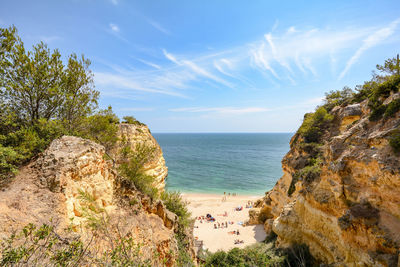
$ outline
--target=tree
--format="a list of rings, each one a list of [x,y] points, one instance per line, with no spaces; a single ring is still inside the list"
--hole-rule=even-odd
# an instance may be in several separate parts
[[[119,121],[118,117],[113,113],[111,106],[110,105],[107,109],[101,110],[97,113],[87,118],[85,123],[86,127],[81,131],[84,137],[91,139],[105,147],[107,152],[113,147],[118,140],[117,134]]]
[[[399,55],[398,54],[396,59],[396,57],[390,58],[386,60],[385,61],[384,65],[379,65],[379,63],[376,67],[381,73],[389,75],[389,76],[394,75],[400,75],[400,74]],[[383,76],[378,76],[381,77],[385,77]]]
[[[124,116],[123,119],[123,123],[134,124],[137,122],[136,118],[132,116]]]
[[[63,100],[60,90],[63,70],[63,66],[60,53],[55,49],[52,54],[47,46],[42,42],[34,46],[32,52],[26,52],[22,42],[16,42],[13,54],[10,54],[8,62],[0,65],[7,67],[1,71],[4,75],[3,85],[4,87],[3,91],[5,100],[11,111],[28,124],[32,125],[41,118],[49,119],[54,118],[57,108],[61,105]]]
[[[82,55],[79,60],[75,53],[69,56],[67,68],[64,73],[62,87],[62,93],[64,97],[63,102],[58,115],[59,119],[63,121],[68,132],[72,134],[76,130],[82,127],[81,125],[85,118],[92,113],[97,106],[97,100],[99,95],[98,91],[94,90],[93,75],[89,68],[91,62]]]
[[[90,61],[83,56],[79,59],[74,53],[68,57],[68,63],[65,67],[62,61],[60,52],[56,49],[51,51],[45,43],[41,42],[33,46],[31,51],[26,50],[23,43],[18,35],[16,27],[12,26],[8,28],[0,28],[0,182],[11,176],[19,166],[47,147],[50,142],[64,134],[82,135],[83,125],[96,107],[99,94],[94,88],[92,73],[89,69]],[[109,127],[102,133],[97,132],[99,139],[107,144],[117,137],[106,136],[117,126]],[[95,127],[99,127],[96,118],[92,118]],[[91,133],[95,132],[92,126]]]
[[[325,102],[324,106],[328,111],[332,109],[333,107],[338,106],[345,104],[347,104],[351,101],[354,94],[353,90],[349,87],[345,86],[342,90],[330,91],[329,93],[325,93],[325,97],[324,102]]]
[[[77,126],[82,118],[91,114],[93,109],[97,107],[98,92],[94,90],[93,76],[89,69],[90,61],[83,56],[79,60],[75,54],[70,55],[66,67],[62,62],[60,52],[56,49],[51,51],[43,41],[33,47],[32,51],[26,51],[23,43],[18,36],[15,26],[7,29],[0,29],[0,89],[1,104],[8,107],[10,112],[16,115],[24,125],[34,125],[40,119],[59,119],[67,125],[67,129],[71,131]]]
[[[128,181],[133,183],[138,190],[148,195],[153,199],[157,197],[158,191],[154,186],[155,177],[150,175],[146,173],[145,166],[155,158],[156,148],[145,143],[137,143],[133,149],[127,144],[121,151],[121,156],[125,159],[120,165],[118,169],[119,173]]]

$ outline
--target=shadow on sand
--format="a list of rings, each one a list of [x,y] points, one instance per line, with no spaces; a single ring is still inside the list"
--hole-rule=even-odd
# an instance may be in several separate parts
[[[257,242],[263,242],[266,238],[266,234],[264,228],[262,224],[258,224],[260,225],[256,225],[253,230],[254,234],[254,236]]]

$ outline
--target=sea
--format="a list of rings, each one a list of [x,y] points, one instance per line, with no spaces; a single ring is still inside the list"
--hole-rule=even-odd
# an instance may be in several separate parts
[[[170,191],[178,191],[182,193],[206,193],[211,194],[234,193],[244,195],[262,195],[273,187],[282,174],[281,160],[289,150],[289,142],[293,133],[154,133],[153,135],[161,146],[168,169],[168,176],[166,182],[166,189]]]

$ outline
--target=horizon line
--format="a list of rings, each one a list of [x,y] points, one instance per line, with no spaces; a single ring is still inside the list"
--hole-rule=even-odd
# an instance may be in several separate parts
[[[209,134],[213,133],[220,134],[240,134],[244,133],[253,134],[274,133],[282,133],[293,134],[296,132],[172,132],[152,131],[152,133],[157,134]]]

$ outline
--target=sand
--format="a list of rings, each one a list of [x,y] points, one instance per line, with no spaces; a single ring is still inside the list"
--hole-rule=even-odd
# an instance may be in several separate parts
[[[266,235],[262,225],[242,226],[237,223],[247,221],[249,217],[248,214],[249,208],[246,208],[247,201],[251,201],[255,202],[258,199],[262,198],[262,196],[246,196],[242,195],[232,196],[227,196],[226,201],[222,201],[224,195],[198,194],[183,193],[183,198],[190,202],[188,207],[193,217],[205,216],[209,213],[217,220],[214,222],[208,222],[205,220],[201,221],[196,219],[194,227],[194,235],[196,239],[203,242],[203,248],[213,252],[220,250],[227,251],[235,247],[243,248],[244,247],[264,240]],[[227,228],[214,229],[214,224],[222,223],[234,221],[234,224],[228,224]],[[245,242],[241,244],[233,244],[236,239],[242,240]],[[237,206],[242,206],[244,210],[238,211],[234,211]],[[239,235],[227,233],[229,232],[239,230]],[[228,216],[222,216],[226,210]]]

